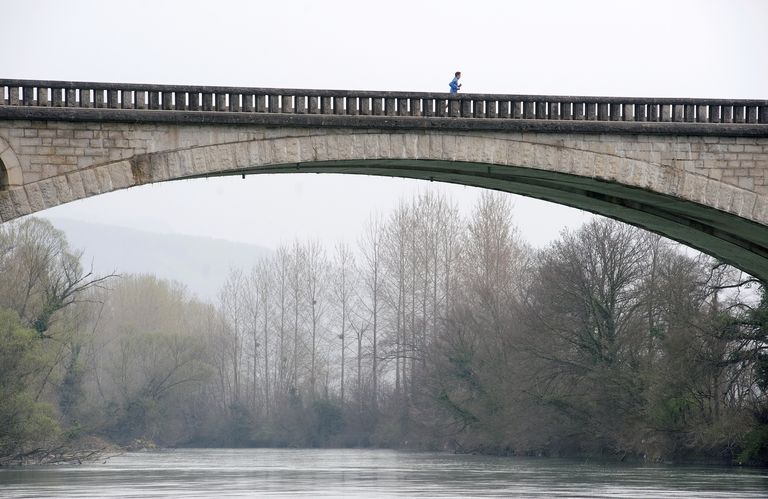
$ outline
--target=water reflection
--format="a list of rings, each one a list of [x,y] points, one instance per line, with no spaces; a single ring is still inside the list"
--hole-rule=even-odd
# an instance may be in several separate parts
[[[507,458],[429,453],[415,453],[380,450],[185,449],[180,450],[125,454],[96,464],[0,469],[0,496],[5,497],[266,497],[386,497],[390,496],[411,497],[641,497],[768,497],[768,471],[735,468],[605,465],[565,460]]]

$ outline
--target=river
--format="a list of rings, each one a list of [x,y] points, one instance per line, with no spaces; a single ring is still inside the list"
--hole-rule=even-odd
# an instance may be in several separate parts
[[[380,450],[256,449],[182,449],[122,454],[97,463],[15,468],[0,468],[0,497],[26,498],[37,497],[273,497],[546,497],[697,497],[768,497],[768,470],[694,466],[603,464],[585,461],[550,459],[512,458]]]

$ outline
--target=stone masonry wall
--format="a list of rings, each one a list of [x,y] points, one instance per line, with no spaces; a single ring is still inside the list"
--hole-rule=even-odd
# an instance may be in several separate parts
[[[440,131],[391,131],[351,129],[274,127],[255,125],[199,125],[18,121],[0,121],[0,139],[5,141],[20,165],[24,185],[0,190],[0,222],[73,200],[135,185],[281,162],[328,161],[350,159],[431,159],[532,167],[620,182],[711,206],[768,225],[768,138],[568,133]]]

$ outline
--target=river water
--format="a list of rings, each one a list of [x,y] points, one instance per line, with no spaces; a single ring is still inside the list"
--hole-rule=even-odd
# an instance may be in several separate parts
[[[768,470],[715,467],[604,464],[581,461],[456,455],[445,453],[421,453],[384,450],[228,449],[183,449],[123,454],[98,463],[0,469],[0,497],[28,498],[33,497],[293,497],[641,497],[739,497],[768,497]]]

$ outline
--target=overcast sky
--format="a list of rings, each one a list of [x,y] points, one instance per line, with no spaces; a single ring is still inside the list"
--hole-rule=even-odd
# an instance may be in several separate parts
[[[0,32],[0,75],[7,78],[274,87],[433,91],[445,91],[454,71],[462,70],[463,92],[577,95],[744,98],[768,98],[768,0],[524,1],[297,1],[97,0],[0,0],[0,15],[5,21]],[[400,198],[427,189],[439,189],[451,195],[467,213],[478,195],[479,189],[387,178],[293,174],[223,178],[158,184],[102,195],[48,210],[42,215],[244,241],[271,247],[295,237],[355,240],[370,211],[388,211]],[[513,195],[516,222],[530,242],[539,247],[556,237],[563,228],[589,219],[585,212]]]

